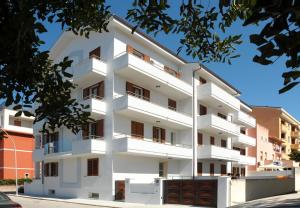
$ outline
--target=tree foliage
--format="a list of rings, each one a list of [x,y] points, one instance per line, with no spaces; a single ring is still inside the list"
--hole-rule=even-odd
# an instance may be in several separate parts
[[[292,160],[296,162],[300,162],[300,152],[297,150],[292,150],[290,154],[289,153],[290,160]]]
[[[45,120],[52,130],[63,125],[67,126],[75,133],[79,131],[82,125],[91,120],[85,106],[79,104],[70,94],[76,86],[66,78],[73,77],[65,71],[73,62],[66,57],[61,63],[54,63],[49,57],[49,51],[41,51],[39,47],[45,43],[40,38],[40,34],[46,33],[45,23],[59,23],[62,29],[71,31],[77,35],[88,37],[91,31],[100,32],[106,32],[111,14],[110,7],[106,5],[105,0],[71,0],[67,1],[3,0],[0,4],[0,30],[1,34],[0,43],[0,100],[4,98],[6,106],[14,105],[20,116],[22,112],[28,116],[35,116],[35,122]],[[298,70],[300,62],[299,54],[300,44],[299,24],[300,20],[300,2],[291,0],[238,0],[220,0],[218,5],[212,4],[208,1],[192,0],[184,0],[179,3],[178,12],[175,16],[170,12],[171,6],[171,1],[163,0],[133,0],[132,7],[128,10],[127,19],[135,25],[132,32],[139,28],[155,35],[161,32],[168,34],[181,34],[179,52],[184,52],[201,62],[225,62],[230,64],[233,59],[239,57],[236,46],[242,43],[240,34],[230,34],[228,30],[237,19],[243,21],[245,27],[252,24],[263,24],[263,29],[259,32],[250,36],[250,41],[257,45],[257,49],[261,54],[254,57],[253,61],[265,65],[272,64],[280,57],[286,57],[286,68],[290,70],[283,73],[284,85],[280,92],[284,92],[297,85],[300,74]]]

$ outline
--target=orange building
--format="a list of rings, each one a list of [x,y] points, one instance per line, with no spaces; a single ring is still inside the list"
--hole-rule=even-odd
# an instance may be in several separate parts
[[[257,152],[259,159],[256,161],[260,161],[260,158],[263,158],[263,162],[265,160],[271,160],[275,161],[280,160],[282,161],[285,167],[291,167],[299,165],[289,160],[289,155],[292,149],[299,149],[300,136],[299,125],[300,125],[299,121],[282,108],[280,107],[258,106],[254,106],[252,112],[252,116],[256,118],[257,122],[262,125],[268,129],[269,133],[268,143],[277,144],[272,146],[276,151],[272,153],[272,157],[269,159],[269,157],[266,158],[264,154],[268,154],[268,151],[264,151],[263,149],[268,149],[267,145]],[[257,141],[261,138],[257,137]]]
[[[16,176],[15,171],[15,149],[16,147],[17,162],[18,178],[34,178],[34,163],[32,159],[32,153],[34,149],[34,141],[32,125],[33,123],[33,117],[24,117],[26,116],[16,117],[14,116],[16,112],[12,110],[4,108],[0,108],[0,131],[2,130],[7,134],[4,139],[0,139],[0,179],[15,179]]]

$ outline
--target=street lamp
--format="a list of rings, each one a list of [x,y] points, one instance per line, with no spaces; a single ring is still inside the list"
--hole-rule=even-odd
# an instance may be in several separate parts
[[[196,155],[197,151],[197,147],[195,139],[196,139],[197,132],[196,121],[197,117],[196,113],[197,101],[195,94],[195,75],[197,71],[201,70],[201,65],[200,68],[194,69],[192,73],[192,86],[193,90],[192,93],[192,116],[193,120],[192,131],[192,145],[193,153],[192,164],[193,180],[195,177],[196,166],[197,160]]]
[[[7,135],[7,136],[11,141],[14,147],[14,155],[15,171],[15,176],[16,192],[17,197],[18,195],[18,175],[17,164],[17,160],[16,147],[15,142],[10,136],[7,132],[7,131],[1,128],[0,129],[3,133]]]

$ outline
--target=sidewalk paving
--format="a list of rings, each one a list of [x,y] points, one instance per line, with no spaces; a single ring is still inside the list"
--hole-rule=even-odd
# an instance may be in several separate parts
[[[233,206],[230,208],[266,208],[264,207],[269,208],[299,208],[300,206],[300,194],[299,192],[297,193],[288,194],[276,196],[249,201],[245,203]]]
[[[183,207],[190,207],[192,206],[176,205],[172,204],[168,205],[154,205],[144,204],[132,203],[113,201],[109,201],[90,199],[68,198],[55,198],[46,196],[30,195],[25,195],[21,194],[23,195],[18,195],[18,197],[30,198],[35,199],[43,200],[56,201],[60,202],[77,204],[94,206],[96,207],[98,206],[112,208],[143,208],[147,207],[156,208],[162,208]],[[12,196],[16,196],[13,193]]]

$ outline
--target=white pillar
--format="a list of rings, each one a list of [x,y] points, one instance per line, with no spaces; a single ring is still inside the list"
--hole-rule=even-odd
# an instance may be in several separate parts
[[[218,177],[218,188],[217,197],[218,195],[217,202],[217,208],[225,208],[230,206],[231,196],[230,177],[224,176],[220,176],[222,177]]]
[[[197,80],[194,75],[195,74],[195,70],[193,73],[193,81],[192,79],[193,85],[193,94],[192,107],[193,115],[192,113],[193,119],[193,131],[192,129],[193,137],[193,169],[193,176],[197,176],[197,140],[197,117],[198,113],[197,96],[197,84],[196,86]]]

